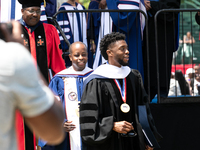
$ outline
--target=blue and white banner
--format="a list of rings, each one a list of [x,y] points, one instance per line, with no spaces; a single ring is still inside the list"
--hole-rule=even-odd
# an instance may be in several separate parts
[[[65,99],[65,110],[67,118],[67,120],[72,121],[73,121],[72,123],[77,127],[74,130],[69,132],[70,140],[70,149],[73,150],[81,150],[80,126],[79,119],[79,108],[80,102],[78,97],[78,93],[76,83],[76,78],[66,78],[64,79]]]
[[[84,13],[73,13],[69,12],[71,13],[62,13],[58,14],[57,19],[59,25],[60,25],[64,32],[66,36],[70,43],[77,42],[75,41],[80,41],[84,43],[87,47],[87,40],[86,33],[87,29],[86,24],[86,14]],[[84,7],[80,4],[76,3],[76,8],[71,5],[67,3],[63,3],[59,10],[70,10],[68,11],[75,10],[84,10]],[[63,49],[67,48],[67,44],[65,47],[63,43],[62,45],[63,39],[63,38],[59,32],[60,31],[58,31],[62,46],[62,50]]]
[[[1,13],[0,20],[2,22],[7,22],[11,20],[19,20],[21,17],[22,16],[21,11],[22,6],[21,5],[18,1],[19,0],[2,0],[0,1],[1,3],[1,11],[0,9]]]
[[[101,15],[101,25],[99,30],[99,34],[97,48],[95,56],[95,59],[93,65],[93,69],[95,69],[100,65],[106,62],[106,60],[101,56],[100,47],[100,42],[103,37],[107,34],[111,33],[112,31],[112,23],[113,23],[109,13],[107,12],[102,12]]]

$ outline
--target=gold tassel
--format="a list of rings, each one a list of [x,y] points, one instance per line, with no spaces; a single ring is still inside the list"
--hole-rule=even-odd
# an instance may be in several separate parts
[[[46,7],[46,1],[44,0],[44,7]]]

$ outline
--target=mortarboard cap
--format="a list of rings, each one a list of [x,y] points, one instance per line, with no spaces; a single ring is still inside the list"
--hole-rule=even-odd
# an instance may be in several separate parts
[[[33,7],[41,7],[41,2],[42,4],[43,0],[18,0],[21,5],[22,3],[22,8]]]

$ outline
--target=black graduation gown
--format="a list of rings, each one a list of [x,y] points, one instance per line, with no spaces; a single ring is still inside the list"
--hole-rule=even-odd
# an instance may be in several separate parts
[[[126,114],[120,111],[120,106],[123,102],[121,96],[117,87],[113,79],[94,79],[89,82],[86,87],[82,96],[80,108],[80,119],[81,135],[84,149],[91,150],[144,150],[145,148],[144,136],[142,132],[142,128],[138,120],[137,105],[145,104],[147,108],[148,118],[151,128],[155,135],[155,137],[160,137],[156,130],[152,116],[149,108],[147,95],[143,87],[141,77],[138,71],[135,71],[135,75],[131,72],[127,77],[127,103],[131,107],[130,111]],[[132,138],[128,137],[125,138],[113,130],[113,123],[119,121],[123,121],[123,119],[133,124],[134,128],[138,135]]]
[[[176,29],[178,25],[177,23],[178,19],[178,15],[176,12],[173,16],[173,13],[164,13],[167,15],[160,14],[157,19],[158,43],[159,62],[160,86],[161,97],[167,97],[168,93],[171,74],[171,68],[173,52],[176,51],[176,46],[177,42],[176,35]],[[150,63],[147,62],[146,40],[146,30],[144,30],[144,38],[143,53],[144,59],[143,57],[144,63],[144,82],[145,88],[147,92],[148,86],[150,86],[150,94],[151,100],[156,95],[158,90],[157,87],[157,76],[156,57],[155,28],[154,17],[157,12],[162,9],[176,9],[180,8],[180,0],[159,0],[158,2],[154,1],[150,1],[152,10],[148,11],[148,28],[149,50],[149,59]],[[148,81],[147,76],[148,78],[147,69],[147,64],[149,64],[150,70],[150,85],[148,85]]]

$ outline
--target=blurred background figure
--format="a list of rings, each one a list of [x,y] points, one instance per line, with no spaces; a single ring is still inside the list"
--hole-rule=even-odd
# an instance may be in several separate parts
[[[170,86],[168,96],[177,96],[181,95],[181,92],[180,87],[178,82],[175,78],[175,73],[173,72],[171,72]]]
[[[190,95],[190,92],[189,85],[184,76],[181,70],[176,70],[175,73],[175,80],[177,80],[179,84],[181,92],[181,95]]]
[[[186,77],[185,77],[187,82],[189,85],[189,87],[191,95],[193,95],[192,86],[191,85],[191,81],[194,77],[194,72],[195,72],[193,68],[188,68],[186,71]]]
[[[192,36],[190,31],[188,31],[186,35],[184,35],[183,41],[182,56],[182,64],[192,64],[193,60],[194,56],[195,57],[193,49],[193,45],[195,42],[195,40],[193,36]]]
[[[197,12],[195,16],[195,17],[197,24],[199,24],[200,26],[200,12]]]
[[[196,64],[193,69],[194,69],[194,76],[191,80],[190,84],[192,91],[193,94],[194,90],[196,84],[194,83],[197,77],[197,82],[199,80],[198,77],[199,79],[200,70],[200,66]]]
[[[194,80],[194,87],[193,85],[194,92],[194,96],[200,95],[200,74],[196,74]]]
[[[92,13],[88,13],[87,30],[88,49],[88,65],[91,69],[93,66],[93,62],[95,58],[95,54],[98,42],[99,33],[100,21],[100,14],[102,13],[98,12],[94,12]],[[100,8],[101,4],[100,5],[101,0],[91,0],[90,4],[89,5],[88,9],[102,9]]]
[[[87,41],[86,32],[87,28],[86,23],[86,14],[84,13],[60,13],[57,15],[57,19],[58,23],[65,34],[65,35],[69,42],[71,44],[75,42],[80,41],[84,43],[87,47]],[[74,0],[69,0],[66,2],[62,3],[61,8],[60,6],[59,11],[63,11],[68,10],[68,11],[75,10],[85,10],[85,7]],[[64,40],[60,32],[59,35],[61,43],[61,47],[63,51],[64,55],[65,62],[66,66],[67,67],[71,66],[71,62],[68,55],[69,55],[69,49],[68,45]]]
[[[67,0],[57,0],[57,10],[59,10],[60,6],[61,8],[62,3],[69,1]],[[79,3],[79,0],[74,0],[78,3]]]
[[[200,66],[196,64],[194,67],[194,71],[195,75],[200,74]]]
[[[42,11],[40,19],[42,21],[45,23],[48,23],[53,24],[52,20],[49,18],[54,16],[53,15],[57,12],[57,0],[43,0],[45,1],[41,3],[41,11]]]

